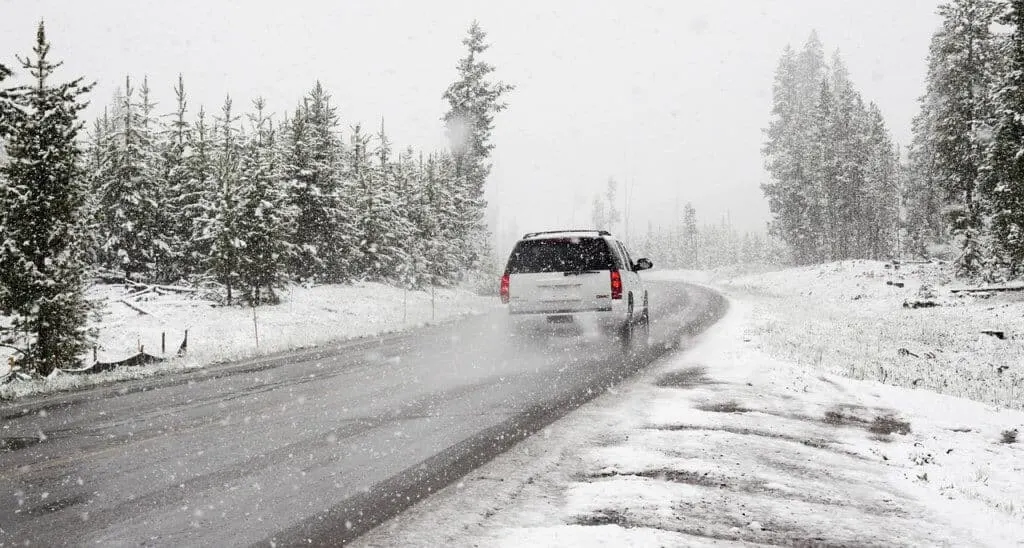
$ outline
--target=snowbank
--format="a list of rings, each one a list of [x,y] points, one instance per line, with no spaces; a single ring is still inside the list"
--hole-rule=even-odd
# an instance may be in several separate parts
[[[308,347],[350,338],[377,335],[446,320],[460,315],[481,313],[497,305],[497,299],[477,296],[464,289],[437,289],[432,296],[430,291],[408,291],[379,283],[358,283],[353,285],[293,286],[282,292],[282,304],[255,308],[215,306],[211,302],[180,293],[149,293],[136,299],[129,299],[131,292],[120,285],[96,285],[89,289],[88,298],[101,304],[90,325],[98,330],[96,357],[101,363],[125,359],[142,349],[147,353],[172,359],[162,364],[122,368],[111,372],[87,375],[59,374],[45,381],[17,381],[0,387],[0,399],[9,399],[34,393],[54,391],[202,366],[212,363],[241,359],[286,350]],[[174,357],[184,338],[188,330],[187,352],[183,358]],[[6,371],[6,360],[2,360],[0,375]]]

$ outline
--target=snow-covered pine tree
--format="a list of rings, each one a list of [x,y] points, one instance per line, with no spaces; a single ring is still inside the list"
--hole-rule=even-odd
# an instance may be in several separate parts
[[[816,189],[810,182],[809,164],[814,143],[812,139],[814,106],[820,98],[820,82],[811,99],[806,81],[816,76],[801,73],[811,71],[817,66],[815,42],[809,42],[810,53],[798,54],[787,46],[780,59],[773,86],[773,106],[763,151],[766,168],[771,177],[762,187],[774,219],[771,226],[774,232],[792,248],[798,265],[813,262],[818,257],[818,223],[810,218],[818,201]]]
[[[8,136],[13,129],[17,112],[17,108],[13,100],[13,96],[10,90],[0,88],[0,147],[5,143]],[[13,71],[0,62],[0,85],[8,78],[12,76]]]
[[[0,62],[0,201],[0,229],[4,230],[3,234],[7,234],[7,225],[6,214],[9,205],[6,201],[12,197],[9,190],[10,184],[3,169],[9,163],[5,145],[16,127],[16,117],[20,117],[20,113],[14,101],[12,90],[5,87],[2,83],[13,75],[13,71]],[[0,312],[7,313],[8,309],[8,304],[13,298],[10,294],[4,278],[0,275]],[[16,342],[12,335],[6,334],[0,338],[0,344],[11,344]],[[5,253],[3,250],[7,243],[5,235],[0,241],[5,246],[0,248],[0,261]]]
[[[986,192],[992,204],[992,229],[1001,261],[1008,271],[1009,276],[1016,277],[1024,273],[1024,0],[1011,0],[1009,9],[999,21],[1011,28],[1012,32],[1006,45],[1005,57],[1007,64],[998,82],[998,87],[994,97],[996,115],[993,138],[988,150],[988,163],[992,174],[987,177]]]
[[[99,177],[101,183],[98,217],[102,239],[101,254],[105,266],[122,271],[128,278],[148,278],[153,275],[155,266],[162,259],[168,248],[164,238],[161,204],[161,192],[151,103],[147,106],[148,96],[143,97],[142,103],[136,103],[130,78],[126,78],[123,101],[119,108],[120,119],[116,129],[108,135],[107,144],[109,159]]]
[[[87,190],[83,212],[83,217],[85,224],[85,237],[87,241],[86,247],[89,253],[87,262],[92,266],[102,265],[101,249],[102,241],[102,233],[98,215],[104,173],[110,158],[108,143],[110,133],[114,130],[106,107],[103,116],[94,120],[92,129],[88,133],[84,148],[83,169]]]
[[[191,131],[187,134],[184,159],[185,163],[185,183],[178,196],[170,205],[176,214],[175,232],[188,237],[183,243],[183,250],[181,254],[181,265],[185,277],[193,277],[205,274],[210,253],[210,240],[204,237],[204,231],[207,224],[207,205],[213,202],[216,191],[214,172],[215,148],[214,142],[216,129],[207,122],[205,109],[201,106]]]
[[[880,110],[875,103],[870,103],[867,109],[864,139],[863,169],[865,186],[863,197],[864,201],[860,209],[862,227],[860,231],[862,235],[861,248],[857,256],[876,260],[885,259],[901,250],[895,249],[898,242],[900,226],[899,197],[900,193],[899,164],[897,153],[890,137]]]
[[[866,199],[863,167],[867,161],[867,149],[865,143],[865,109],[859,93],[854,88],[838,50],[833,56],[830,67],[831,117],[825,121],[827,125],[826,132],[834,147],[830,161],[834,169],[834,176],[819,181],[825,192],[828,230],[826,239],[830,244],[829,260],[839,260],[864,256],[865,248],[864,244],[866,229],[863,225],[864,217],[871,208]]]
[[[406,225],[404,234],[398,234],[398,241],[404,255],[404,261],[395,267],[395,280],[402,287],[414,288],[419,286],[418,275],[426,265],[424,261],[425,249],[421,230],[422,224],[422,216],[426,214],[419,165],[422,160],[422,155],[417,158],[413,148],[409,147],[398,155],[394,165],[395,188],[398,198],[397,207]]]
[[[340,124],[336,107],[331,104],[331,97],[318,80],[308,95],[308,121],[313,170],[311,184],[318,189],[323,198],[320,207],[322,221],[310,227],[315,231],[315,242],[323,267],[321,277],[327,281],[340,282],[351,278],[351,256],[354,243],[351,198],[348,190],[349,184],[344,177],[344,147],[339,128]]]
[[[167,238],[173,263],[161,277],[169,280],[188,277],[196,272],[189,257],[192,238],[195,233],[194,220],[202,193],[200,188],[194,188],[195,180],[190,172],[188,161],[191,151],[189,147],[192,136],[192,127],[186,117],[188,108],[187,97],[184,86],[183,76],[179,74],[177,83],[174,88],[175,100],[175,111],[168,116],[170,120],[160,142],[161,166],[161,177],[166,194],[161,203],[161,211],[165,214]]]
[[[378,280],[394,280],[398,271],[408,264],[409,255],[403,244],[412,232],[403,194],[409,188],[402,188],[404,181],[400,180],[399,166],[392,161],[392,145],[385,132],[382,120],[381,128],[377,136],[376,165],[371,175],[375,180],[373,191],[376,195],[374,212],[377,217],[374,222],[378,231],[373,240],[377,250],[369,267],[368,278]]]
[[[285,135],[283,168],[289,191],[289,202],[296,210],[295,232],[291,238],[298,250],[292,265],[292,272],[303,279],[317,278],[335,282],[351,279],[352,225],[348,197],[345,188],[343,157],[344,153],[336,110],[330,103],[330,96],[318,81],[295,113]]]
[[[427,188],[435,229],[430,238],[432,245],[430,261],[432,278],[432,283],[446,285],[456,281],[464,267],[464,242],[459,221],[462,211],[459,206],[456,165],[454,157],[449,152],[440,152],[431,155],[428,161]]]
[[[937,176],[934,135],[938,108],[937,104],[938,98],[931,94],[925,94],[919,99],[921,110],[912,121],[912,141],[907,150],[906,165],[901,169],[905,175],[905,184],[902,190],[906,212],[907,252],[924,258],[931,247],[943,241],[945,234],[942,213],[945,202],[945,192]]]
[[[312,163],[310,145],[310,132],[307,122],[306,105],[299,105],[291,118],[285,122],[280,153],[281,169],[289,206],[293,208],[296,216],[294,230],[289,238],[296,247],[296,252],[292,259],[289,271],[300,279],[314,279],[323,268],[317,254],[315,225],[323,222],[324,214],[322,210],[323,201],[320,191],[311,184],[312,172]]]
[[[81,97],[93,87],[80,79],[58,84],[51,81],[54,71],[62,63],[50,61],[44,25],[40,21],[33,50],[34,58],[20,59],[21,65],[34,79],[30,85],[6,89],[0,101],[0,135],[4,136],[8,162],[0,167],[0,276],[0,308],[14,319],[14,331],[28,334],[29,344],[20,359],[39,374],[47,375],[58,368],[74,365],[87,347],[86,323],[88,306],[84,293],[87,271],[87,256],[83,236],[83,208],[87,191],[85,177],[80,165],[83,153],[77,141],[82,126],[77,114],[87,106]]]
[[[355,233],[358,240],[353,267],[359,277],[372,277],[376,271],[374,265],[380,263],[377,255],[380,250],[384,230],[381,219],[383,215],[380,193],[376,187],[379,182],[373,168],[370,149],[371,136],[363,132],[360,123],[352,127],[346,164],[348,171],[346,178],[352,186],[354,211],[356,219]]]
[[[464,244],[463,264],[470,265],[482,261],[489,248],[489,239],[484,222],[486,206],[484,195],[486,181],[491,169],[489,158],[494,146],[491,140],[495,114],[505,109],[507,105],[501,98],[515,88],[500,81],[492,82],[489,77],[495,68],[480,58],[489,47],[484,30],[474,20],[463,43],[468,53],[457,63],[458,77],[442,95],[450,108],[443,117],[447,130],[455,167],[455,181],[460,191],[455,195],[458,212],[457,238]]]
[[[288,209],[282,185],[279,184],[280,171],[276,159],[276,132],[270,119],[265,110],[265,102],[261,97],[253,101],[255,113],[249,115],[252,132],[248,136],[242,151],[240,171],[238,239],[245,244],[235,249],[239,255],[238,266],[239,284],[243,291],[247,302],[254,306],[277,303],[278,299],[275,290],[283,286],[287,278],[287,262],[291,246],[286,239],[292,229],[289,224],[293,216]]]
[[[958,241],[961,252],[956,264],[962,273],[977,272],[981,265],[983,251],[980,244],[982,225],[982,206],[977,192],[983,159],[984,139],[992,113],[988,90],[992,84],[994,69],[998,54],[992,28],[1002,3],[996,0],[950,0],[938,8],[944,22],[933,38],[929,52],[926,94],[920,101],[928,114],[928,123],[915,125],[916,130],[927,130],[929,134],[914,136],[919,150],[928,150],[929,154],[914,170],[925,172],[924,180],[938,184],[945,194],[947,222]]]
[[[831,91],[823,45],[816,31],[812,32],[796,59],[795,91],[796,105],[792,154],[797,158],[799,198],[796,202],[796,209],[803,208],[797,242],[810,262],[827,261],[829,246],[827,239],[829,219],[826,207],[827,199],[822,181],[835,174],[834,147],[826,147],[822,150],[821,135],[829,133],[829,118],[833,111]],[[822,109],[827,100],[827,112]]]
[[[462,214],[459,206],[455,158],[447,149],[432,154],[433,168],[430,185],[432,209],[435,213],[438,227],[434,237],[438,254],[435,256],[434,263],[437,269],[435,273],[435,283],[449,285],[457,282],[465,267],[464,241],[461,237],[461,228],[458,222]]]
[[[417,288],[426,285],[426,262],[427,246],[424,230],[429,213],[424,190],[424,179],[422,171],[423,157],[421,153],[418,158],[410,146],[399,155],[393,170],[397,201],[396,209],[401,219],[401,224],[395,228],[397,241],[403,255],[400,263],[395,268],[396,280],[402,287]]]
[[[148,77],[144,77],[139,92],[139,109],[142,134],[149,137],[149,145],[143,148],[145,154],[143,159],[145,182],[149,187],[155,203],[152,214],[152,237],[151,246],[152,266],[149,273],[151,279],[162,282],[174,281],[176,277],[176,246],[172,229],[173,223],[173,214],[169,206],[170,200],[176,196],[169,184],[167,177],[168,171],[162,152],[165,142],[166,131],[155,113],[156,104],[152,100],[148,81]]]
[[[234,303],[234,290],[239,284],[239,265],[241,249],[247,244],[241,237],[239,222],[241,215],[240,174],[241,146],[236,125],[238,117],[232,113],[232,100],[227,96],[222,107],[221,116],[216,119],[216,135],[213,152],[212,177],[215,191],[208,195],[203,207],[201,240],[208,246],[209,254],[206,259],[207,272],[218,282],[226,287],[227,305]]]

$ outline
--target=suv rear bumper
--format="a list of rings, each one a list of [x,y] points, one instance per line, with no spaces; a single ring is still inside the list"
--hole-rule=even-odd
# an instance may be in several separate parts
[[[514,328],[521,331],[562,331],[569,330],[578,332],[599,331],[606,331],[621,327],[628,319],[626,303],[598,310],[576,311],[565,311],[554,309],[542,312],[520,311],[509,308],[509,320]]]
[[[581,310],[568,308],[566,309],[552,309],[540,311],[525,309],[527,310],[510,308],[509,314],[515,316],[544,315],[576,315],[589,314],[614,313],[614,308],[610,305],[605,307]]]

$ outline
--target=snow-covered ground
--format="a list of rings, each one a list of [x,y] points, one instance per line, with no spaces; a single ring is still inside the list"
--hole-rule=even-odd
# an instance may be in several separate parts
[[[951,279],[946,266],[931,264],[906,264],[897,270],[876,261],[850,261],[719,280],[719,286],[727,293],[753,304],[753,317],[747,331],[767,353],[817,370],[859,379],[872,379],[899,386],[920,388],[1024,410],[1024,292],[966,294],[949,291],[966,285]],[[905,308],[923,300],[940,306],[925,308]],[[1005,339],[999,339],[983,331],[1002,331]],[[902,288],[888,282],[903,283]]]
[[[89,289],[88,298],[101,304],[90,325],[98,329],[97,359],[102,362],[118,361],[134,355],[141,349],[150,354],[172,358],[165,363],[134,367],[122,367],[114,371],[87,375],[58,374],[47,380],[17,381],[0,386],[0,399],[14,398],[34,393],[47,392],[195,367],[293,349],[309,347],[350,338],[383,334],[489,310],[498,305],[496,297],[481,297],[463,289],[437,289],[432,296],[430,291],[408,291],[379,283],[357,283],[352,285],[292,286],[282,293],[282,304],[258,307],[255,311],[251,308],[232,306],[211,306],[211,302],[186,294],[170,292],[150,292],[138,298],[129,298],[135,290],[129,290],[120,285],[96,285]],[[183,358],[174,357],[184,339],[186,329],[188,333],[187,352]],[[7,359],[0,359],[0,378],[7,372]],[[166,339],[162,353],[162,336]]]
[[[956,298],[940,287],[935,297],[949,306],[904,310],[903,301],[917,297],[921,283],[942,284],[942,270],[926,264],[890,274],[881,263],[843,263],[714,281],[731,300],[730,313],[688,352],[664,359],[452,485],[360,539],[360,545],[475,546],[688,546],[759,543],[778,544],[1024,546],[1024,439],[1013,442],[1014,433],[1024,428],[1024,412],[1008,408],[1008,386],[985,367],[1020,364],[1018,339],[997,340],[968,330],[998,324],[1012,333],[1021,315],[1013,296]],[[938,393],[921,387],[935,386],[976,400]],[[693,274],[661,273],[662,277],[695,279]],[[904,288],[885,284],[903,280]]]

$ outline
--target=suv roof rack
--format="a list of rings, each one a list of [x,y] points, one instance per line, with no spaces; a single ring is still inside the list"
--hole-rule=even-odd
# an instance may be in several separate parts
[[[540,235],[549,234],[572,233],[595,233],[601,236],[611,236],[610,232],[606,230],[569,229],[571,230],[558,230],[534,232],[526,233],[522,238],[529,238]]]

